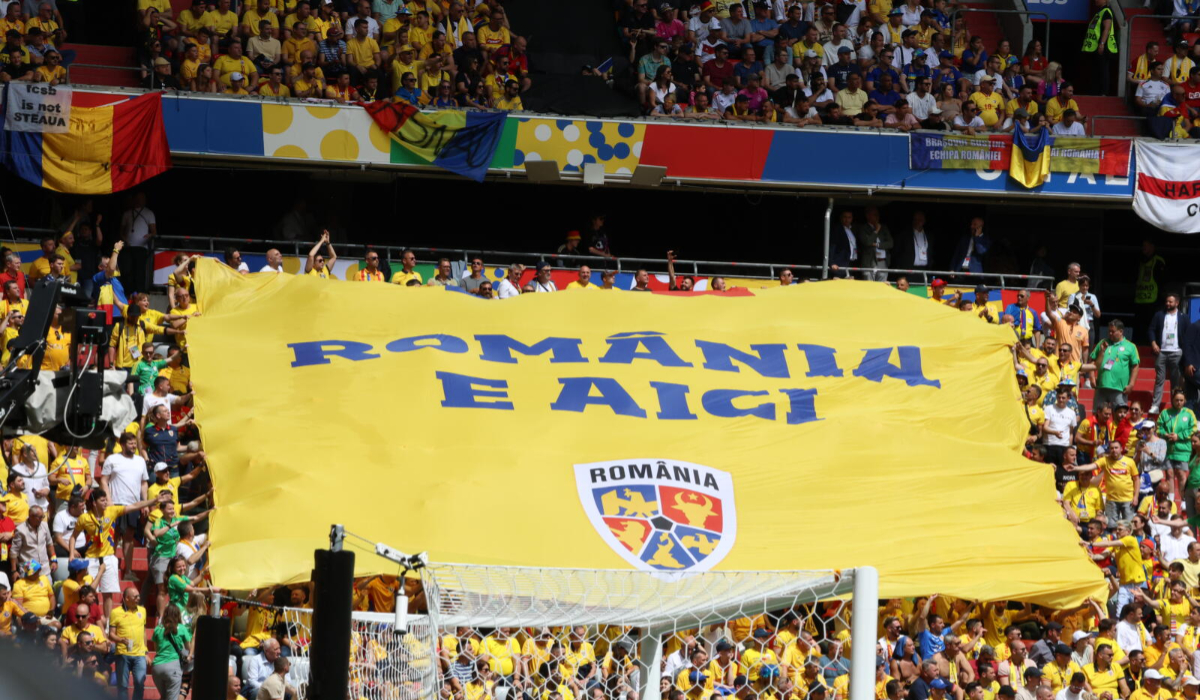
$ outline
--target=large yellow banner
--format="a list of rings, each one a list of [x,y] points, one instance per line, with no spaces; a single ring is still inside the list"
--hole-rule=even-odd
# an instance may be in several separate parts
[[[191,322],[188,333],[198,414],[216,487],[211,568],[218,585],[236,589],[305,579],[334,522],[366,537],[446,562],[658,571],[840,569],[868,564],[879,568],[883,597],[939,593],[976,599],[1020,599],[1065,606],[1106,591],[1056,502],[1051,469],[1022,459],[1017,448],[1027,428],[1012,371],[1011,331],[877,283],[839,281],[755,291],[753,295],[688,297],[624,292],[533,294],[492,302],[460,293],[269,274],[241,276],[214,261],[200,260],[196,283],[205,315]],[[396,566],[360,553],[359,574],[394,572]]]

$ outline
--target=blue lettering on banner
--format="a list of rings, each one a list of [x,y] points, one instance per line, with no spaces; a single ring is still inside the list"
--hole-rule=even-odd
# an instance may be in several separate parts
[[[439,371],[434,375],[442,382],[444,399],[441,403],[442,407],[457,408],[483,408],[503,410],[514,410],[513,403],[506,401],[479,401],[484,398],[501,399],[508,398],[507,390],[508,386],[507,381],[474,377]]]
[[[550,410],[576,413],[606,408],[616,415],[642,419],[649,417],[636,395],[648,406],[657,402],[656,420],[698,420],[689,384],[653,380],[637,387],[625,386],[615,377],[563,377],[556,380],[561,386]],[[697,402],[705,415],[721,418],[755,418],[798,425],[824,420],[817,412],[818,389],[798,387],[757,389],[722,388],[705,390]],[[787,344],[751,344],[748,351],[715,341],[693,340],[703,359],[700,369],[741,375],[743,365],[764,379],[790,378]],[[509,365],[527,362],[588,363],[581,350],[583,339],[550,337],[528,343],[500,334],[481,334],[474,337],[480,348],[479,360]],[[925,377],[920,347],[902,346],[866,349],[850,376],[878,383],[888,379],[903,381],[906,386],[941,388],[941,381]],[[515,411],[508,380],[434,370],[434,378],[441,383],[443,407]],[[650,360],[664,367],[694,367],[675,352],[662,332],[623,332],[606,338],[609,349],[598,362],[610,364],[630,364],[636,359]],[[346,339],[288,343],[293,354],[292,367],[315,367],[343,361],[358,362],[383,357],[375,345]],[[401,338],[389,342],[382,348],[393,355],[428,349],[460,356],[470,351],[470,342],[454,335],[430,334]],[[807,363],[807,378],[841,379],[846,375],[836,362],[837,349],[821,345],[800,343],[794,346]],[[427,363],[438,354],[424,353]]]

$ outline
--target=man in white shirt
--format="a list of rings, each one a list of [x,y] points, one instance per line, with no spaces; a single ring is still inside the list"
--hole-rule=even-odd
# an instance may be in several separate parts
[[[146,462],[137,452],[137,434],[130,432],[125,432],[120,439],[121,452],[109,455],[104,461],[99,481],[101,490],[108,494],[111,505],[130,505],[146,500],[148,485],[148,474]],[[113,524],[113,528],[123,541],[124,561],[133,562],[133,549],[137,534],[141,512],[133,511],[120,516]]]
[[[526,266],[518,264],[512,264],[509,268],[506,277],[496,285],[496,295],[498,299],[503,299],[520,296],[520,278]]]
[[[1082,124],[1078,121],[1076,111],[1072,109],[1067,109],[1062,112],[1062,119],[1052,127],[1052,133],[1057,136],[1085,137],[1086,133]]]
[[[156,219],[153,211],[146,208],[145,192],[138,191],[134,193],[131,208],[123,212],[120,225],[120,234],[125,246],[119,259],[124,290],[128,294],[149,291],[149,249],[150,241],[157,233]]]
[[[930,113],[937,105],[936,99],[930,91],[931,79],[927,77],[918,77],[915,81],[915,87],[914,92],[908,95],[907,100],[914,116],[919,120],[923,121],[927,119]]]
[[[1181,318],[1178,308],[1180,299],[1176,293],[1168,293],[1165,299],[1165,309],[1155,314],[1150,327],[1151,348],[1155,355],[1155,382],[1151,406],[1161,406],[1164,385],[1169,373],[1173,391],[1184,387],[1180,370],[1181,348],[1179,341],[1183,327],[1187,325]],[[26,478],[27,488],[30,483]]]
[[[1124,614],[1116,626],[1116,640],[1121,649],[1128,654],[1136,650],[1141,651],[1143,648],[1141,631],[1142,605],[1129,603],[1119,612]]]
[[[187,399],[191,397],[191,392],[182,396],[170,394],[170,378],[162,375],[154,378],[153,391],[142,396],[142,416],[148,420],[153,408],[160,405],[164,405],[170,408],[181,403],[185,403]],[[125,504],[114,500],[115,504]]]
[[[284,272],[282,263],[283,259],[282,253],[277,249],[273,248],[268,250],[266,256],[267,260],[267,264],[260,269],[260,272],[269,272],[280,273]]]
[[[11,471],[24,477],[26,493],[31,506],[38,506],[48,510],[49,506],[50,485],[47,467],[37,460],[36,450],[33,445],[24,442],[20,450],[19,462],[12,467]]]
[[[848,31],[845,25],[839,23],[834,25],[832,30],[833,34],[832,40],[823,45],[823,64],[827,66],[837,63],[839,59],[838,50],[843,47],[849,48],[851,52],[850,59],[854,61],[857,57],[854,53],[854,44],[848,37]]]
[[[552,267],[547,261],[539,261],[536,267],[536,275],[533,283],[534,292],[553,292],[557,291],[557,287],[551,278]]]
[[[1044,408],[1045,420],[1043,427],[1043,441],[1047,448],[1048,458],[1057,465],[1062,465],[1062,456],[1067,446],[1071,445],[1071,440],[1079,420],[1078,415],[1073,408],[1068,406],[1069,391],[1060,389],[1056,394],[1055,403]],[[1064,383],[1071,381],[1067,379]]]
[[[1150,77],[1139,85],[1135,97],[1138,104],[1147,116],[1157,116],[1159,106],[1164,98],[1170,94],[1171,87],[1163,80],[1163,64],[1157,61],[1150,64]]]
[[[1159,537],[1161,545],[1161,561],[1170,562],[1187,559],[1189,546],[1196,539],[1186,530],[1187,524],[1186,520],[1171,519],[1168,525],[1161,525],[1156,521],[1152,526],[1157,533],[1162,529],[1166,529],[1166,533],[1161,533]]]
[[[67,508],[58,512],[54,517],[51,529],[57,552],[62,555],[58,557],[59,565],[54,574],[55,582],[65,580],[69,573],[69,559],[68,554],[71,550],[70,544],[67,540],[75,528],[78,518],[84,513],[85,505],[82,496],[73,496],[68,500]],[[78,551],[84,551],[87,545],[86,540],[86,534],[80,532],[73,546]]]
[[[951,126],[954,131],[960,131],[964,132],[968,135],[973,135],[986,130],[986,126],[979,114],[978,107],[972,102],[964,102],[961,113],[954,118]]]

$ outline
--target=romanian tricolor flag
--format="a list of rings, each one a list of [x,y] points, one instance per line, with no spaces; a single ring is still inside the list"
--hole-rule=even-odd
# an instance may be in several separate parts
[[[1013,141],[1009,172],[1012,178],[1027,188],[1033,188],[1042,185],[1049,176],[1051,163],[1051,145],[1053,140],[1048,129],[1039,129],[1033,134],[1026,134],[1019,127],[1013,130]]]
[[[507,114],[503,112],[466,112],[454,110],[444,110],[426,114],[406,103],[378,101],[371,103],[361,103],[382,130],[401,145],[430,163],[479,182],[483,181],[503,131]]]
[[[171,168],[169,149],[163,120],[161,94],[157,92],[102,106],[80,106],[77,92],[69,112],[68,127],[64,132],[0,130],[0,157],[5,167],[29,182],[53,190],[75,194],[106,194],[128,189]]]

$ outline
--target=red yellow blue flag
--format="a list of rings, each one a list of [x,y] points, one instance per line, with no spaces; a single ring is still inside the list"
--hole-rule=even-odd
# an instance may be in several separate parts
[[[127,189],[167,170],[171,165],[169,150],[162,114],[161,93],[149,93],[119,103],[92,107],[72,106],[60,125],[51,120],[32,130],[0,129],[0,162],[13,173],[36,185],[57,191],[78,194],[106,194]],[[6,104],[13,96],[10,88],[6,88]]]

